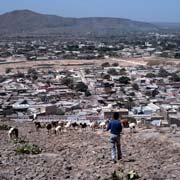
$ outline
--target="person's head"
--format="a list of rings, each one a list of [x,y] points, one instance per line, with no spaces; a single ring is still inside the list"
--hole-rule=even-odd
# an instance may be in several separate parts
[[[117,120],[119,119],[119,113],[118,112],[114,112],[113,117],[116,121]]]

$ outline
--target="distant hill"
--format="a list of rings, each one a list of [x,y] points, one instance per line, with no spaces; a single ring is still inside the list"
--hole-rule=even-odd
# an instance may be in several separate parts
[[[179,32],[180,28],[180,23],[170,23],[166,22],[168,23],[162,22],[164,23],[158,22],[160,23],[155,22],[157,23],[152,23],[162,29],[167,30],[178,30]]]
[[[123,32],[141,32],[154,31],[158,31],[158,27],[155,25],[149,23],[134,21],[128,19],[116,18],[101,17],[85,18],[67,18],[59,16],[53,15],[47,15],[41,14],[28,10],[18,10],[0,15],[0,35],[15,35],[46,34],[51,34],[72,35],[81,36],[94,35],[98,36],[105,35],[117,35]]]

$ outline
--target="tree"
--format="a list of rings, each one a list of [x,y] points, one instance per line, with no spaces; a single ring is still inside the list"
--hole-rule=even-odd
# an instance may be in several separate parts
[[[108,74],[106,74],[102,73],[101,76],[103,79],[110,80],[111,76]]]
[[[153,78],[157,76],[156,75],[152,73],[147,73],[145,77],[149,78]]]
[[[85,69],[85,73],[88,74],[90,74],[91,70],[90,72],[90,69]]]
[[[74,82],[72,78],[65,76],[67,77],[64,77],[61,81],[62,84],[67,86],[72,89],[73,88],[73,84]]]
[[[152,92],[152,97],[154,97],[159,94],[159,93],[158,89],[154,89]]]
[[[126,76],[123,76],[119,78],[119,82],[123,84],[129,84],[130,78]]]
[[[1,75],[0,75],[0,83],[1,83],[7,79],[3,76]]]
[[[163,67],[161,67],[158,73],[158,76],[161,77],[166,77],[170,75],[170,73],[166,71]]]
[[[135,93],[134,92],[130,92],[129,95],[134,97],[135,95]]]
[[[126,75],[127,73],[126,74],[126,69],[124,68],[123,67],[120,71],[120,75]]]
[[[118,76],[118,71],[117,73],[116,69],[112,68],[108,70],[108,74],[116,76],[117,74]]]
[[[179,77],[176,73],[172,73],[171,76],[170,80],[174,81],[175,82],[180,82],[180,75]]]
[[[132,108],[133,100],[131,97],[128,97],[128,103],[127,101],[128,104],[127,105],[129,110],[133,109]]]
[[[37,74],[33,74],[32,77],[32,78],[34,81],[38,79],[38,75]]]
[[[87,91],[86,89],[85,96],[89,97],[90,95],[91,97],[91,94],[88,89]]]
[[[106,63],[102,63],[101,66],[104,67],[110,67],[110,63],[108,62],[104,62]]]
[[[27,72],[29,74],[33,75],[37,75],[38,73],[35,69],[31,68],[29,68]]]
[[[133,83],[135,84],[132,84],[133,89],[137,91],[139,91],[139,85],[137,83]]]
[[[80,82],[76,85],[75,89],[78,91],[82,92],[86,92],[88,90],[88,86],[82,82]]]
[[[114,67],[118,67],[120,65],[117,63],[113,63],[112,66]]]
[[[24,78],[25,76],[26,75],[22,72],[18,71],[16,75],[14,75],[18,78]]]
[[[7,74],[11,72],[12,68],[6,68],[5,73]]]

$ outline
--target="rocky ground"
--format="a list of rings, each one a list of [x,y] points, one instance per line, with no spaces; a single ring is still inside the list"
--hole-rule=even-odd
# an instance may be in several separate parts
[[[170,134],[167,128],[157,129],[154,128],[150,129],[139,129],[131,136],[128,129],[125,129],[122,136],[122,143],[123,159],[114,164],[112,163],[110,158],[109,133],[98,130],[94,132],[90,130],[83,131],[79,130],[69,132],[65,132],[59,135],[49,135],[45,129],[42,129],[41,132],[36,132],[34,126],[30,122],[22,123],[8,122],[8,124],[15,124],[19,126],[20,136],[24,138],[31,143],[39,145],[42,149],[42,153],[35,155],[16,155],[15,150],[19,144],[15,144],[8,141],[7,131],[1,130],[0,133],[0,180],[23,180],[27,179],[44,180],[49,180],[53,179],[62,180],[66,179],[77,180],[75,179],[84,180],[89,180],[104,179],[111,176],[114,171],[121,172],[125,174],[134,169],[139,175],[141,180],[180,180],[180,132],[174,135]]]

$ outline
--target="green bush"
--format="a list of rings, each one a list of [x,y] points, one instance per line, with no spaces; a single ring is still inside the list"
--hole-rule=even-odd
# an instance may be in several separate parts
[[[123,76],[119,78],[119,82],[123,84],[129,84],[130,78],[126,76]]]
[[[24,139],[26,138],[17,138],[19,139],[14,139],[13,142],[15,144],[19,144],[17,143],[24,144],[29,142]]]
[[[111,176],[104,179],[105,180],[124,180],[124,174],[122,172],[118,172],[114,171],[111,175]]]
[[[128,180],[132,180],[139,179],[140,178],[136,171],[132,170],[133,171],[129,171],[127,175]]]
[[[88,97],[92,95],[88,90],[85,92],[85,96]]]
[[[42,150],[39,148],[40,147],[34,144],[24,144],[22,145],[17,147],[15,151],[16,151],[17,154],[37,154],[41,153]]]
[[[5,124],[1,124],[3,125],[0,125],[0,130],[10,130],[11,127]]]
[[[12,69],[13,68],[6,68],[5,70],[6,74],[10,73]]]

